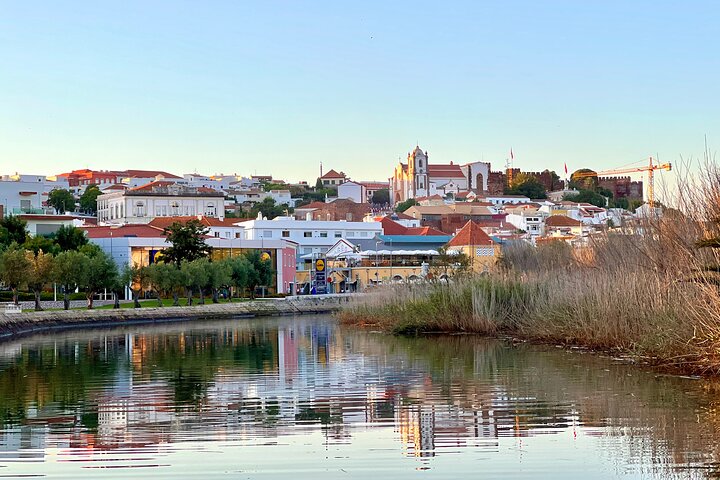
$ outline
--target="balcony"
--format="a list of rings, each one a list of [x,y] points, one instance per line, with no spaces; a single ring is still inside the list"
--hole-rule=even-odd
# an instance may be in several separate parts
[[[22,208],[13,208],[12,211],[12,215],[29,214],[44,214],[46,213],[44,209],[40,208],[24,207],[20,207]]]

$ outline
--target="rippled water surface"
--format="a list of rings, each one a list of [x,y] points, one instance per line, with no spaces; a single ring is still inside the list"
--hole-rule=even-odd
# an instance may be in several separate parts
[[[240,320],[56,333],[0,344],[0,477],[102,478],[295,478],[717,478],[718,391],[713,383],[663,375],[620,364],[608,358],[545,347],[517,346],[470,336],[450,336],[407,339],[344,328],[325,316],[293,319]]]

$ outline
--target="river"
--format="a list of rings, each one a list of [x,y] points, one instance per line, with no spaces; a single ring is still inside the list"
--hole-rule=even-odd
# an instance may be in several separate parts
[[[710,478],[718,476],[719,403],[715,382],[666,375],[627,365],[607,357],[546,346],[517,345],[470,336],[396,337],[339,326],[330,316],[186,323],[111,329],[77,330],[33,336],[0,344],[0,477],[66,478],[335,478]]]

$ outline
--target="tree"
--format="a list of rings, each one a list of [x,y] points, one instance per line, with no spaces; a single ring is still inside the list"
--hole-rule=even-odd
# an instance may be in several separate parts
[[[206,288],[210,290],[212,294],[212,303],[219,303],[219,291],[221,288],[229,286],[232,280],[232,268],[229,261],[217,261],[215,262],[210,262],[207,266],[208,282],[207,280]]]
[[[252,250],[244,254],[247,260],[249,265],[247,280],[247,286],[250,291],[251,298],[255,298],[255,291],[258,286],[269,286],[272,282],[274,272],[272,266],[272,261],[268,258],[263,258],[263,254],[257,250]]]
[[[206,258],[201,258],[183,264],[181,269],[184,274],[184,281],[187,293],[187,305],[191,307],[192,303],[193,292],[196,288],[199,292],[200,296],[199,304],[204,304],[204,294],[203,290],[208,281],[208,273],[207,268],[208,262]]]
[[[454,277],[468,273],[470,269],[470,260],[469,256],[462,252],[457,251],[451,252],[442,247],[438,249],[439,255],[433,257],[433,263],[431,269],[432,276],[439,277],[443,275],[448,276],[451,272]]]
[[[599,207],[604,208],[607,203],[607,199],[598,193],[590,190],[581,190],[576,194],[568,194],[563,197],[563,199],[569,201],[577,203],[589,203]]]
[[[194,219],[185,223],[175,222],[164,230],[167,240],[172,245],[163,250],[163,260],[167,263],[174,263],[179,269],[183,262],[188,262],[208,256],[213,248],[206,244],[203,237],[210,231],[198,220]]]
[[[39,311],[43,310],[41,306],[40,299],[42,291],[51,280],[54,266],[54,259],[53,255],[49,253],[45,253],[41,250],[35,252],[28,250],[25,253],[30,266],[29,270],[28,285],[30,289],[34,291],[35,311]]]
[[[27,222],[19,217],[10,215],[4,218],[0,219],[0,245],[8,246],[14,242],[21,246],[26,241],[27,237]]]
[[[536,177],[530,174],[522,172],[515,175],[511,184],[508,189],[506,189],[505,193],[511,195],[522,195],[532,199],[543,199],[547,197],[544,185],[540,183]]]
[[[12,290],[14,304],[18,305],[18,289],[23,285],[25,285],[30,278],[31,265],[26,255],[26,251],[14,242],[0,257],[0,277],[6,286]]]
[[[69,211],[71,212],[75,210],[75,199],[72,193],[65,189],[54,189],[49,194],[47,203],[53,207],[59,215]]]
[[[324,187],[323,183],[320,177],[318,177],[315,186],[315,190],[318,191],[323,189]]]
[[[286,211],[290,211],[293,210],[286,205],[277,205],[274,199],[270,197],[266,197],[260,202],[255,203],[250,210],[250,215],[252,218],[256,218],[259,212],[267,219],[272,219],[276,217],[284,215]]]
[[[101,195],[102,193],[97,185],[92,184],[88,185],[84,192],[81,196],[79,202],[81,209],[86,213],[93,214],[93,215],[97,213],[97,197]]]
[[[74,250],[78,250],[83,246],[88,244],[88,240],[84,231],[76,227],[63,225],[52,235],[60,250],[65,251]]]
[[[27,238],[23,245],[24,249],[32,251],[36,256],[41,251],[47,254],[57,255],[61,250],[52,238],[40,235],[35,235],[37,236]]]
[[[389,189],[381,189],[376,191],[373,195],[371,200],[373,204],[389,204],[390,200]]]
[[[158,307],[163,307],[163,298],[175,287],[171,277],[168,273],[171,275],[177,268],[173,265],[162,263],[154,263],[147,267],[149,279],[149,283],[157,298]]]
[[[148,286],[150,279],[148,268],[134,263],[132,266],[125,266],[121,275],[125,284],[130,286],[133,298],[133,308],[140,308],[139,296]]]
[[[115,284],[118,273],[117,266],[111,257],[99,249],[91,255],[81,254],[86,258],[83,262],[83,274],[80,278],[79,287],[85,291],[88,309],[93,309],[94,295],[103,289],[112,289]]]
[[[76,251],[68,251],[59,253],[55,258],[52,276],[53,281],[60,285],[63,293],[64,310],[68,310],[70,305],[69,294],[75,290],[83,274],[82,269],[84,266],[84,256]]]
[[[239,292],[243,292],[248,283],[248,277],[250,268],[250,264],[244,255],[243,255],[229,259],[228,261],[231,271],[231,280],[230,282],[233,287],[237,288]],[[232,299],[232,294],[229,298]]]
[[[598,186],[599,181],[596,172],[590,169],[584,168],[585,169],[580,169],[573,172],[570,178],[570,187],[575,189],[582,190],[589,190],[594,191]],[[577,174],[592,174],[580,176]]]
[[[403,212],[410,208],[411,207],[418,204],[416,200],[413,198],[411,198],[399,203],[398,204],[395,208],[396,213],[397,212]]]

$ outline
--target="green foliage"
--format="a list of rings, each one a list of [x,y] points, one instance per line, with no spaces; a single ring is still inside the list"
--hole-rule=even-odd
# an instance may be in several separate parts
[[[204,303],[203,288],[207,285],[209,276],[208,271],[208,267],[209,261],[205,258],[200,259],[196,259],[193,261],[183,263],[181,269],[183,275],[184,285],[188,291],[188,305],[192,305],[192,293],[195,289],[199,291],[201,297],[200,304]]]
[[[221,288],[230,286],[232,279],[232,268],[228,260],[221,260],[223,261],[210,262],[206,267],[208,276],[205,288],[212,292],[212,299],[213,303],[219,303],[219,291]]]
[[[10,215],[4,218],[0,219],[0,245],[7,247],[14,242],[21,245],[27,240],[27,222],[19,217]]]
[[[80,208],[86,213],[95,215],[97,211],[97,197],[102,194],[102,193],[97,185],[92,184],[86,187],[84,192],[81,196],[79,200]]]
[[[83,230],[73,226],[67,226],[63,225],[51,236],[61,251],[78,250],[83,246],[88,244],[88,240]]]
[[[267,182],[263,182],[261,185],[263,190],[266,192],[270,192],[272,190],[285,190],[287,189],[287,185],[278,183]]]
[[[315,190],[318,191],[323,189],[324,187],[322,180],[318,176],[315,186]]]
[[[397,212],[403,212],[410,208],[411,207],[418,204],[416,200],[413,197],[402,202],[398,203],[394,210]]]
[[[73,195],[69,190],[63,189],[54,189],[49,194],[47,203],[50,205],[60,214],[68,212],[73,212],[75,209],[75,199]]]
[[[586,190],[595,191],[598,186],[598,177],[595,171],[590,169],[584,168],[583,169],[579,169],[572,173],[569,184],[570,188],[580,190]],[[580,176],[577,174],[593,174],[589,176]]]
[[[606,207],[607,201],[606,197],[605,197],[600,194],[590,190],[580,190],[578,194],[568,194],[563,197],[563,199],[569,201],[579,203],[588,203],[602,208]]]
[[[274,199],[270,197],[266,197],[260,202],[255,203],[250,210],[250,218],[256,218],[259,212],[268,219],[272,219],[276,217],[285,215],[286,211],[291,212],[293,209],[284,204],[280,205],[277,205]]]
[[[83,268],[83,272],[78,281],[78,286],[85,291],[86,295],[88,309],[92,309],[94,296],[95,294],[104,289],[111,290],[115,285],[118,274],[118,270],[116,264],[107,254],[100,250],[90,254],[81,254],[81,263]]]
[[[85,266],[85,256],[76,251],[65,251],[57,255],[55,259],[52,276],[52,280],[60,285],[63,293],[65,310],[69,309],[69,295],[74,292],[78,285],[82,280],[83,271],[82,270]]]
[[[194,219],[185,223],[175,222],[164,230],[164,231],[171,246],[163,250],[163,260],[167,263],[174,263],[179,269],[184,262],[190,262],[194,260],[208,256],[211,252],[212,248],[206,244],[203,237],[210,231],[199,221]]]
[[[390,198],[389,189],[382,189],[376,191],[373,195],[371,200],[373,204],[390,204]]]
[[[274,272],[271,260],[267,259],[263,260],[261,251],[256,250],[252,250],[244,254],[247,260],[249,265],[247,280],[247,286],[250,291],[251,297],[254,298],[254,294],[257,287],[262,286],[267,286],[271,284]]]
[[[49,253],[53,255],[59,254],[61,250],[52,238],[40,235],[29,237],[23,244],[23,248],[32,252],[36,255],[40,252]]]
[[[522,172],[514,176],[511,186],[504,191],[507,195],[522,195],[532,199],[543,199],[547,197],[545,187],[540,183],[536,177],[527,173]]]
[[[52,276],[52,272],[54,267],[54,259],[53,254],[45,253],[41,250],[34,253],[28,250],[26,256],[29,262],[29,277],[27,282],[30,289],[33,290],[35,301],[35,311],[42,310],[40,303],[40,296],[43,289],[50,281]]]
[[[230,267],[230,284],[241,292],[247,287],[249,272],[251,267],[249,262],[245,256],[234,257],[228,260],[228,263]]]
[[[27,283],[30,278],[30,273],[31,265],[25,250],[15,243],[12,243],[8,249],[4,251],[0,257],[0,278],[6,286],[12,290],[13,294],[13,303],[18,303],[17,292],[19,288]]]

